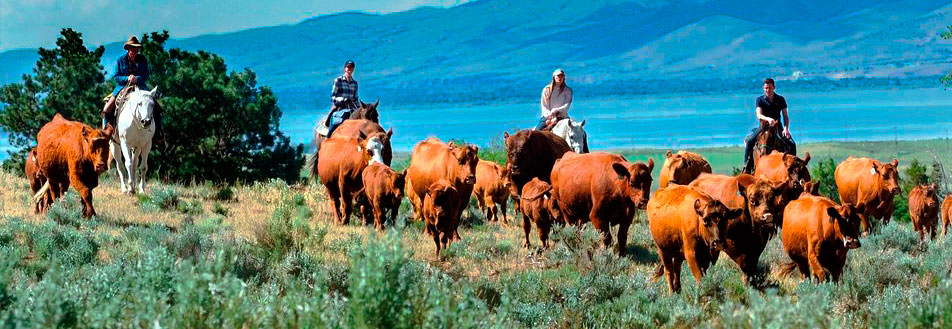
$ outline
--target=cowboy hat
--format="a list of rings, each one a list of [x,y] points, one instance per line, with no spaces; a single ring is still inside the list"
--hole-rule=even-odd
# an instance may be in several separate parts
[[[124,44],[123,49],[127,50],[131,47],[142,48],[142,46],[139,41],[137,37],[133,35],[128,38],[128,39]]]

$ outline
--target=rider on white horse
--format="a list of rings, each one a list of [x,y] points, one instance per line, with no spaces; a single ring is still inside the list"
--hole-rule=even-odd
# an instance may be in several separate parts
[[[141,54],[142,46],[136,36],[130,36],[123,46],[126,52],[117,59],[115,73],[112,79],[116,82],[116,86],[106,102],[102,111],[103,117],[103,129],[108,125],[116,126],[116,109],[117,97],[121,90],[127,86],[134,87],[143,91],[148,90],[146,83],[149,77],[149,65],[145,56]],[[161,120],[162,108],[155,102],[155,129],[159,133],[157,142],[161,142],[163,138]]]
[[[568,118],[568,111],[573,99],[572,93],[572,89],[565,84],[565,72],[561,69],[556,69],[552,74],[552,81],[542,90],[541,105],[541,118],[535,130],[550,130],[559,120]]]

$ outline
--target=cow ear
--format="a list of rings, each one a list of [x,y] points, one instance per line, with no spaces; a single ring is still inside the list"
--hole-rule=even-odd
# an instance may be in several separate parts
[[[862,203],[857,204],[854,208],[855,213],[860,214],[865,213],[866,211],[866,207],[865,203],[864,203],[860,202]]]
[[[446,144],[451,148],[455,148],[456,146],[455,142],[453,141],[451,141]]]
[[[894,158],[892,162],[892,165],[898,169],[899,162],[898,158]]]
[[[747,193],[743,191],[746,191],[747,187],[748,187],[756,182],[756,180],[752,175],[744,173],[742,173],[737,176],[736,176],[739,189],[744,193],[746,194]]]
[[[790,168],[794,165],[796,161],[796,157],[792,155],[786,155],[786,153],[783,157],[784,164],[789,168]]]
[[[840,218],[840,214],[835,207],[828,207],[827,209],[827,213],[829,217],[829,219],[831,223]]]
[[[504,131],[504,139],[508,139],[510,136],[511,135],[507,132],[509,131]]]
[[[478,154],[479,148],[479,147],[473,144],[470,144],[469,147],[471,147],[474,154]]]
[[[91,130],[87,128],[87,126],[86,125],[82,125],[82,130],[81,130],[83,138],[88,138],[91,133]]]
[[[694,203],[694,209],[697,215],[703,218],[703,206],[701,202],[701,199],[696,199]]]
[[[653,172],[654,162],[653,158],[649,158],[647,165],[648,167],[649,175],[652,170]]]
[[[786,185],[788,185],[786,181],[781,181],[779,182],[774,182],[771,187],[774,193],[774,195],[779,195],[783,194],[786,190]]]
[[[388,139],[392,136],[393,132],[392,126],[387,130],[386,134],[388,138]]]
[[[612,168],[615,172],[617,174],[617,178],[621,180],[627,180],[630,176],[631,175],[627,168],[622,163],[616,162],[612,164]]]
[[[804,163],[807,164],[808,164],[811,158],[811,156],[809,152],[806,152],[803,158]]]
[[[745,208],[728,208],[728,212],[726,217],[724,218],[737,218],[743,215],[744,209]]]
[[[808,185],[807,189],[811,195],[819,195],[819,192],[820,184],[816,182],[811,181],[806,183],[810,185]]]
[[[670,158],[673,154],[671,150],[667,150],[665,154],[665,158]]]

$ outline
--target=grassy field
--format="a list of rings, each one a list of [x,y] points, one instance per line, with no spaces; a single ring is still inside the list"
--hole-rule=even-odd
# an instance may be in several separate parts
[[[510,211],[510,224],[487,223],[472,211],[466,212],[461,241],[449,247],[441,261],[434,256],[433,240],[423,235],[420,222],[406,223],[406,203],[395,227],[379,233],[355,220],[349,226],[332,225],[321,187],[306,183],[291,186],[279,181],[232,186],[151,184],[146,196],[121,195],[114,177],[104,177],[102,186],[95,190],[95,205],[100,215],[89,220],[80,219],[75,192],[42,216],[31,214],[27,181],[13,173],[0,173],[0,321],[3,327],[121,327],[257,328],[262,327],[406,328],[545,327],[572,328],[683,327],[749,328],[829,328],[844,327],[911,328],[952,327],[952,239],[944,236],[921,244],[909,224],[895,221],[862,240],[863,247],[851,252],[843,279],[837,284],[818,284],[780,275],[778,265],[787,261],[778,237],[771,241],[760,263],[764,284],[755,288],[742,283],[740,272],[732,262],[723,257],[696,287],[688,269],[682,272],[684,288],[680,295],[670,295],[663,279],[651,280],[657,258],[644,216],[639,214],[629,234],[628,256],[621,257],[599,246],[598,235],[590,228],[556,227],[551,250],[521,249],[522,231]],[[932,163],[931,149],[946,159],[950,154],[945,140],[916,142],[828,143],[803,146],[818,159],[830,156],[837,161],[851,154]],[[739,148],[698,150],[722,173],[740,161]],[[625,152],[631,159],[660,158],[664,150]],[[532,246],[540,245],[533,228]]]

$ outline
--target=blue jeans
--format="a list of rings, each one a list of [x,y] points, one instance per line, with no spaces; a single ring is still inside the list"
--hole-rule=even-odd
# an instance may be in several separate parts
[[[546,127],[546,119],[545,117],[541,117],[539,121],[539,122],[535,128],[535,130],[541,130]]]
[[[330,119],[330,123],[328,127],[328,132],[327,136],[330,137],[335,129],[346,120],[349,118],[353,110],[351,109],[342,108],[340,109],[336,109],[331,115]]]

